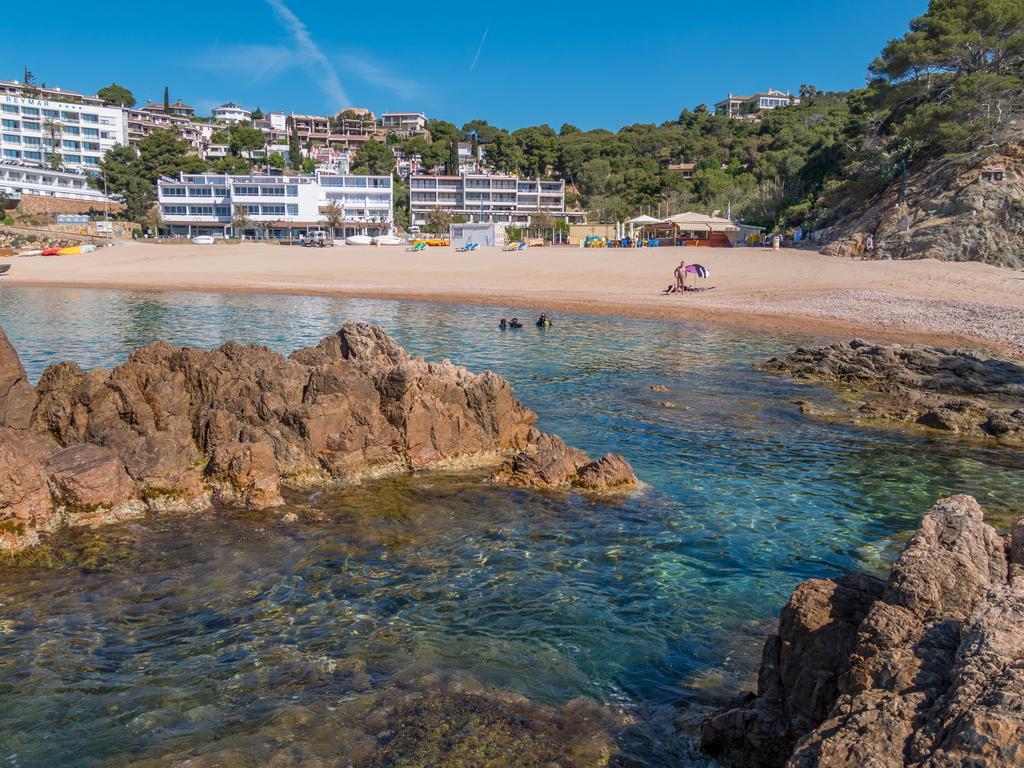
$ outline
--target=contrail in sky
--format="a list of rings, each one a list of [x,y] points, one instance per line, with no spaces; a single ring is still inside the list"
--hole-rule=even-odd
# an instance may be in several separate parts
[[[474,71],[476,65],[483,48],[485,42],[489,31],[489,27],[487,27],[484,32],[475,55],[470,66],[469,70],[470,72]]]
[[[349,100],[329,59],[312,38],[307,27],[282,0],[265,0],[289,30],[293,40],[300,53],[307,59],[308,63],[318,65],[322,75],[319,84],[325,95],[334,101],[337,107],[345,106]]]

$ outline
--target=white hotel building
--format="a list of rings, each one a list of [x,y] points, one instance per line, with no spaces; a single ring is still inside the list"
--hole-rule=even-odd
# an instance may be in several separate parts
[[[341,214],[341,223],[334,235],[339,238],[355,235],[378,235],[392,233],[394,218],[392,177],[386,176],[342,175],[319,173],[313,175],[288,176],[255,174],[245,175],[182,174],[178,179],[162,178],[157,181],[162,233],[167,235],[191,237],[202,234],[223,237],[245,235],[249,237],[279,239],[294,238],[311,230],[328,229],[328,208],[335,205]],[[246,220],[244,231],[236,231],[236,224]]]
[[[519,178],[513,175],[467,174],[463,176],[414,175],[410,177],[410,202],[411,224],[420,227],[426,224],[431,212],[436,209],[443,209],[453,216],[460,216],[469,222],[495,223],[516,226],[528,226],[534,215],[543,212],[554,218],[573,222],[585,220],[585,214],[565,211],[565,181],[542,181]]]
[[[84,97],[83,101],[54,100],[51,89],[36,98],[22,96],[15,87],[5,87],[0,90],[0,189],[14,197],[29,194],[104,202],[105,198],[100,191],[90,188],[87,176],[98,172],[99,163],[104,154],[115,145],[128,143],[127,126],[122,109],[104,106],[100,101]],[[60,155],[63,170],[55,171],[50,168],[50,155]]]

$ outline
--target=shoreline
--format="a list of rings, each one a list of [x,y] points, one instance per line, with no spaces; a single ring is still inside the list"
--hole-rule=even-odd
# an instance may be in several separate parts
[[[262,295],[311,296],[449,304],[465,306],[502,307],[511,305],[534,311],[556,311],[603,317],[620,317],[725,326],[772,333],[777,332],[801,334],[814,337],[863,338],[929,345],[981,347],[990,351],[1024,358],[1024,354],[1016,353],[1011,348],[968,335],[880,327],[866,329],[848,321],[809,315],[764,315],[749,311],[719,307],[666,307],[659,309],[627,303],[593,303],[584,299],[552,298],[524,295],[492,295],[470,296],[461,292],[412,292],[370,288],[249,286],[186,283],[156,286],[139,283],[114,284],[78,280],[64,281],[6,281],[19,287],[42,288],[63,288],[160,293],[214,293]],[[668,302],[675,296],[666,296]]]
[[[407,254],[404,249],[343,246],[329,249],[303,249],[264,244],[213,246],[131,243],[81,256],[12,258],[13,268],[0,283],[28,287],[64,287],[162,292],[170,291],[324,296],[445,303],[503,308],[506,314],[524,310],[615,316],[730,326],[769,332],[971,347],[1024,360],[1024,275],[979,263],[852,261],[801,250],[675,248],[595,251],[567,248],[536,248],[515,256],[491,248],[469,256],[442,248],[424,255]],[[708,265],[714,292],[661,295],[679,259]]]

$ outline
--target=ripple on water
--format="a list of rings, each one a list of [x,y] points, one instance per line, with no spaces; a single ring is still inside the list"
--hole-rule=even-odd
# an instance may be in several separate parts
[[[57,558],[89,567],[7,570],[0,588],[0,761],[17,766],[165,765],[196,756],[189,766],[265,763],[418,765],[406,742],[389,740],[396,723],[418,722],[436,741],[458,729],[463,756],[500,750],[528,707],[543,707],[554,728],[534,733],[534,754],[592,754],[612,734],[621,765],[699,765],[688,738],[695,709],[752,682],[763,636],[798,580],[863,568],[882,573],[931,501],[948,492],[971,492],[1004,524],[1022,499],[1021,459],[1002,450],[807,421],[791,403],[809,390],[751,370],[751,364],[778,352],[796,339],[683,324],[566,315],[549,330],[499,334],[487,308],[315,297],[134,293],[0,286],[0,320],[35,379],[47,365],[69,356],[84,367],[116,365],[135,347],[158,339],[209,347],[233,337],[285,350],[314,343],[349,318],[378,322],[414,353],[494,370],[509,378],[545,428],[594,453],[620,450],[649,484],[645,493],[608,506],[578,497],[541,496],[489,486],[473,475],[424,475],[290,500],[297,524],[263,512],[152,518],[63,540]],[[580,742],[572,740],[566,706],[581,697],[606,705]],[[434,703],[421,700],[423,690],[443,690]]]

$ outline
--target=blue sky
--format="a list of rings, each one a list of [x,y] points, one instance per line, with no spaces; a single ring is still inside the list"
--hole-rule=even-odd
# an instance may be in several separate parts
[[[0,79],[20,79],[25,64],[45,83],[90,93],[114,80],[130,88],[139,100],[161,100],[164,86],[202,112],[231,99],[249,107],[324,114],[352,104],[376,111],[413,110],[461,123],[478,117],[509,129],[546,122],[556,127],[567,121],[585,129],[675,119],[681,108],[717,101],[729,91],[740,93],[771,87],[796,90],[802,82],[828,90],[858,87],[865,82],[866,66],[888,39],[904,34],[910,19],[926,10],[927,0],[791,1],[595,3],[540,2],[456,4],[440,3],[325,3],[308,0],[149,3],[108,0],[102,4],[60,3],[43,13],[29,2],[6,5],[4,49],[0,54]],[[93,8],[103,8],[101,19],[90,15]]]

